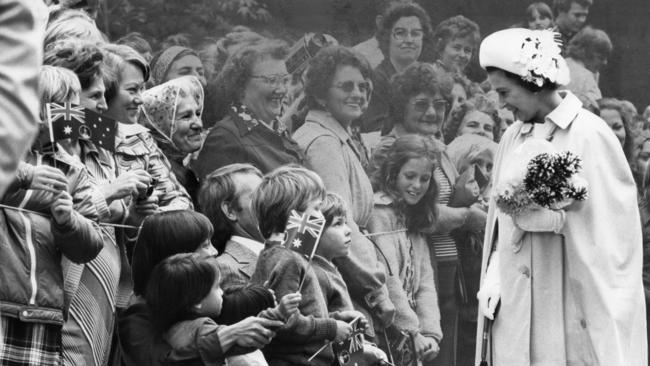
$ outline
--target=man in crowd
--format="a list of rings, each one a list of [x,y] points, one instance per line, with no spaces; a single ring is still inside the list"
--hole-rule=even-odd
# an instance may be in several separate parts
[[[555,19],[556,29],[561,35],[563,44],[563,54],[567,48],[570,41],[576,33],[577,33],[585,26],[590,8],[593,4],[593,0],[554,0],[553,6],[556,17]]]

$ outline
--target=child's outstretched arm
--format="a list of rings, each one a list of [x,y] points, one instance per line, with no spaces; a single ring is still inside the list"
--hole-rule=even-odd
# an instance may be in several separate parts
[[[279,320],[284,322],[288,322],[291,317],[295,314],[299,314],[299,306],[302,299],[302,295],[297,292],[295,293],[290,293],[285,295],[280,299],[280,303],[275,307],[264,310],[257,315],[259,317],[268,319],[273,320]]]

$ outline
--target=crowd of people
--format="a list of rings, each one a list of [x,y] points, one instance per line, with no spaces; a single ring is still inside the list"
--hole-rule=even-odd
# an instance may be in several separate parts
[[[346,365],[329,345],[349,340],[360,328],[365,336],[360,353],[365,365],[465,366],[488,360],[490,365],[648,365],[645,300],[650,292],[650,254],[650,108],[639,114],[632,103],[601,93],[597,83],[613,47],[605,31],[586,25],[592,0],[557,0],[530,4],[520,23],[484,38],[477,23],[460,14],[433,25],[426,11],[413,0],[381,0],[375,35],[352,48],[339,44],[332,36],[309,34],[299,41],[308,44],[319,36],[324,40],[299,68],[289,62],[297,47],[239,25],[219,41],[199,46],[181,34],[168,37],[155,47],[137,32],[111,41],[96,27],[94,1],[0,2],[0,107],[4,113],[0,123],[0,365]],[[536,138],[580,156],[590,198],[558,208],[539,208],[508,216],[495,205],[494,189],[509,177],[522,146]],[[52,126],[47,103],[71,103],[115,121],[115,147],[106,148],[83,136],[48,141]],[[313,258],[292,250],[286,240],[287,223],[295,212],[325,219]]]

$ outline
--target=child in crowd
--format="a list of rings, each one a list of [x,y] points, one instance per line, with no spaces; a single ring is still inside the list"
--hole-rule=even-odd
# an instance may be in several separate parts
[[[91,220],[99,219],[92,197],[92,186],[86,171],[61,160],[50,152],[31,151],[19,165],[16,178],[0,201],[4,205],[19,208],[27,211],[5,208],[0,209],[0,240],[2,247],[0,258],[0,365],[62,365],[61,331],[67,312],[72,288],[78,285],[79,278],[67,270],[75,263],[85,263],[94,259],[104,246],[98,230]],[[39,76],[39,92],[42,103],[79,103],[80,84],[73,72],[57,67],[43,66]],[[47,134],[46,124],[41,124],[41,130]]]
[[[347,257],[351,243],[351,230],[347,223],[348,213],[345,203],[337,193],[328,192],[325,199],[321,205],[321,211],[325,220],[325,225],[312,264],[322,290],[330,317],[348,322],[358,319],[358,326],[364,328],[368,326],[367,321],[361,312],[354,310],[347,286],[338,269],[332,261],[333,259]],[[364,345],[364,359],[372,364],[380,360],[387,361],[385,353],[367,341]]]
[[[405,135],[394,142],[378,173],[379,191],[375,193],[375,203],[373,212],[368,228],[371,233],[381,233],[374,237],[378,248],[393,274],[386,277],[390,297],[397,310],[394,324],[398,329],[411,335],[414,339],[416,356],[424,362],[434,359],[439,351],[439,343],[442,337],[439,308],[430,253],[425,235],[422,231],[432,227],[436,220],[435,204],[437,199],[438,189],[433,174],[438,159],[435,146],[425,137],[418,135]]]
[[[155,326],[162,333],[165,340],[172,348],[178,357],[186,359],[200,359],[204,365],[224,364],[224,360],[219,360],[206,357],[215,347],[228,348],[235,343],[235,339],[219,332],[226,325],[219,325],[212,319],[219,316],[222,311],[223,300],[218,268],[210,258],[197,253],[184,253],[174,255],[165,259],[154,267],[146,292],[147,305]],[[289,321],[296,312],[302,297],[297,292],[283,296],[278,306],[263,311],[257,316],[269,319]]]
[[[266,284],[279,297],[300,291],[303,300],[300,304],[299,313],[295,322],[291,326],[278,330],[277,335],[263,351],[270,365],[306,365],[331,366],[335,358],[330,348],[326,346],[311,362],[307,361],[328,341],[342,341],[351,336],[352,328],[347,322],[330,317],[325,298],[314,269],[304,256],[284,246],[284,234],[291,211],[295,210],[308,215],[316,213],[325,196],[325,189],[321,179],[316,173],[301,167],[291,165],[278,168],[265,176],[261,184],[253,194],[252,202],[262,236],[266,239],[265,249],[260,253],[255,271],[252,277],[252,284]]]

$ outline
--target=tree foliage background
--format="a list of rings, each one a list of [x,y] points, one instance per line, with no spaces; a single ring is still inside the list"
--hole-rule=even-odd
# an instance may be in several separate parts
[[[102,8],[98,22],[104,32],[113,40],[129,32],[138,31],[148,38],[154,47],[167,36],[182,33],[189,35],[195,47],[217,40],[235,25],[245,25],[264,35],[283,39],[291,43],[299,38],[306,32],[323,32],[335,36],[342,45],[353,45],[371,36],[374,31],[374,19],[383,0],[109,0],[102,0]],[[646,89],[650,78],[650,68],[647,63],[650,53],[647,41],[650,30],[650,0],[595,0],[587,22],[608,32],[615,46],[608,67],[603,70],[600,85],[605,96],[613,96],[631,100],[640,108],[645,108],[650,102]],[[462,14],[479,23],[483,36],[521,21],[525,8],[535,0],[417,0],[428,11],[434,25],[447,17]],[[550,5],[553,0],[546,0]]]

